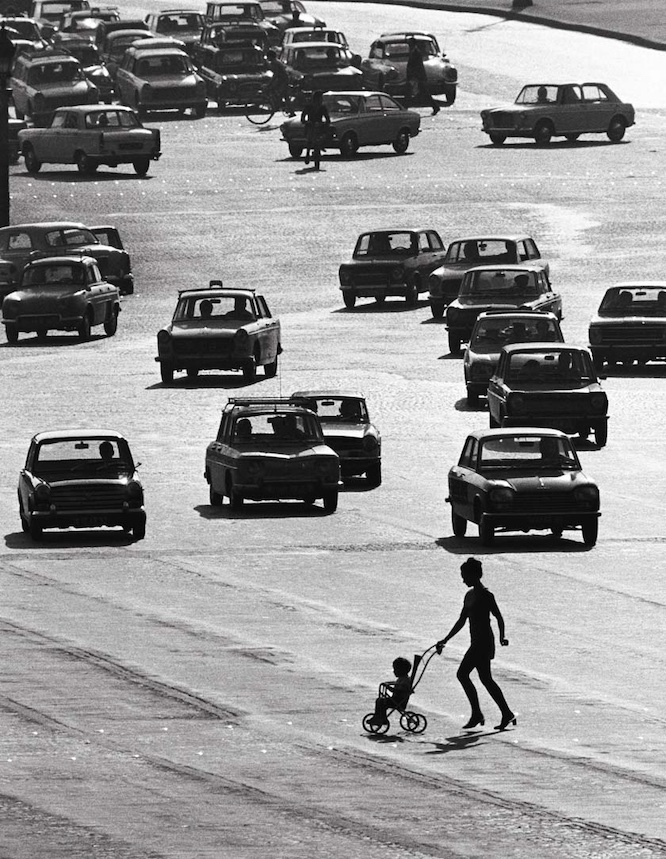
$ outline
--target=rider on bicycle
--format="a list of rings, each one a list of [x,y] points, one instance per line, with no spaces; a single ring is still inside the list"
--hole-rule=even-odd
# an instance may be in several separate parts
[[[289,78],[286,70],[283,64],[278,60],[274,50],[270,49],[266,53],[268,64],[268,68],[272,73],[272,78],[266,89],[267,94],[271,96],[280,107],[284,107],[293,116],[290,111]]]

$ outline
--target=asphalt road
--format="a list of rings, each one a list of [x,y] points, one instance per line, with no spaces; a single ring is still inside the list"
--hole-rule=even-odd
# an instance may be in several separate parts
[[[342,309],[336,271],[366,227],[421,224],[438,229],[444,239],[479,232],[531,232],[550,261],[553,281],[563,294],[565,335],[574,343],[586,343],[587,323],[607,285],[626,279],[663,277],[665,98],[657,85],[665,57],[639,48],[479,17],[329,3],[319,7],[362,51],[376,33],[408,24],[440,33],[462,80],[457,103],[433,119],[423,110],[423,131],[405,156],[379,149],[347,162],[329,152],[318,175],[288,158],[276,125],[258,130],[240,115],[212,113],[200,121],[153,117],[162,130],[164,158],[141,180],[126,167],[83,180],[74,171],[46,168],[36,178],[12,167],[13,222],[63,218],[118,225],[132,253],[138,291],[124,301],[117,336],[79,344],[72,334],[0,348],[4,397],[0,425],[0,519],[5,537],[0,549],[0,854],[4,857],[285,857],[653,857],[666,855],[663,631],[666,597],[661,568],[666,530],[662,513],[666,472],[662,450],[666,381],[663,365],[617,370],[605,381],[611,416],[608,447],[580,444],[580,458],[601,487],[602,513],[598,546],[588,551],[579,534],[499,536],[492,549],[451,535],[445,478],[469,430],[488,425],[487,411],[466,406],[460,359],[447,355],[445,327],[432,321],[424,301],[413,311],[397,300]],[[293,504],[248,504],[241,514],[209,507],[202,462],[226,398],[241,390],[270,395],[329,385],[363,389],[384,442],[384,484],[369,492],[360,480],[343,493],[334,516]],[[54,533],[36,545],[20,532],[14,484],[34,431],[69,426],[109,426],[125,433],[142,465],[149,519],[146,539],[138,544],[110,532]],[[359,725],[394,657],[422,651],[451,628],[464,595],[457,568],[469,554],[480,557],[505,616],[510,646],[498,653],[494,671],[518,717],[518,728],[497,735],[494,707],[485,697],[486,727],[470,735],[460,731],[468,710],[454,671],[467,642],[463,632],[429,668],[413,702],[428,715],[429,729],[417,739],[395,731],[380,740],[367,737]],[[164,388],[155,363],[155,333],[173,311],[176,289],[222,277],[226,283],[259,286],[282,321],[284,350],[279,377],[245,388],[235,374],[208,374]],[[491,148],[479,128],[478,109],[510,98],[532,78],[600,78],[639,106],[638,122],[620,146],[592,137],[543,149],[524,142]]]

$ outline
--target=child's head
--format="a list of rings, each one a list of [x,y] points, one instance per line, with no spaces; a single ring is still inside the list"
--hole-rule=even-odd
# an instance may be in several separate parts
[[[408,659],[401,657],[397,657],[393,662],[393,668],[394,672],[397,677],[406,676],[408,675],[411,669],[411,663]]]

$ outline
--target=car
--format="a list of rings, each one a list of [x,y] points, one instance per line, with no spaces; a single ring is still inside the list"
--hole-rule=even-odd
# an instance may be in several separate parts
[[[465,536],[468,522],[476,523],[482,544],[491,545],[497,531],[550,530],[558,540],[564,531],[580,527],[585,545],[594,546],[597,540],[600,511],[600,494],[597,484],[583,472],[577,453],[570,439],[563,433],[552,429],[528,426],[520,429],[481,430],[470,433],[466,439],[458,463],[449,470],[448,485],[453,534],[460,538]]]
[[[28,262],[37,258],[68,255],[78,257],[84,255],[95,259],[104,279],[118,287],[121,294],[129,294],[134,292],[134,279],[131,269],[130,257],[127,251],[114,245],[106,245],[99,239],[106,236],[108,227],[87,227],[77,222],[43,222],[14,225],[0,229],[0,296],[4,296],[15,289],[23,269]],[[96,233],[100,229],[100,238]]]
[[[326,442],[316,413],[285,398],[246,398],[231,398],[224,409],[216,439],[207,446],[204,477],[209,485],[209,502],[214,508],[222,505],[224,497],[228,498],[232,510],[239,511],[246,499],[257,501],[266,500],[297,499],[311,505],[321,497],[326,513],[333,513],[337,508],[339,491],[342,486],[339,456]]]
[[[79,61],[67,52],[50,49],[29,54],[19,54],[14,64],[11,80],[11,87],[17,119],[30,118],[35,126],[43,126],[48,123],[57,107],[81,104],[97,104],[99,100],[99,91],[95,85],[89,81]]]
[[[456,100],[458,77],[457,70],[450,62],[433,34],[417,31],[402,31],[383,34],[371,44],[368,58],[362,61],[361,68],[368,88],[383,90],[396,96],[409,96],[406,72],[412,41],[415,42],[422,56],[427,79],[428,90],[432,95],[443,94],[448,105],[452,105]]]
[[[212,48],[219,48],[232,45],[237,46],[249,47],[256,46],[264,54],[268,47],[268,38],[265,30],[261,28],[256,21],[219,21],[214,23],[207,23],[202,32],[199,43],[193,47],[193,59],[198,65],[205,62],[206,52]]]
[[[18,162],[20,155],[20,146],[18,136],[19,132],[28,127],[25,120],[19,120],[9,116],[8,123],[8,154],[9,162],[13,164]]]
[[[41,540],[46,528],[90,528],[118,526],[138,540],[145,538],[146,518],[143,487],[127,441],[119,432],[105,429],[65,429],[38,433],[31,440],[24,468],[20,472],[18,487],[19,512],[22,529],[34,540]]]
[[[229,105],[245,105],[253,103],[272,79],[264,52],[254,45],[230,42],[221,42],[219,46],[209,45],[197,47],[197,56],[198,72],[205,81],[207,96],[217,102],[218,111],[222,111]]]
[[[128,22],[122,22],[101,25],[98,31],[98,39],[97,43],[102,57],[111,76],[115,82],[118,70],[128,48],[136,42],[156,38],[155,34],[147,30],[146,22],[139,22],[142,26],[130,26]]]
[[[75,164],[82,175],[93,175],[101,165],[117,167],[121,164],[132,164],[136,173],[144,177],[148,172],[151,161],[161,158],[161,137],[159,129],[146,129],[133,109],[121,105],[59,107],[55,112],[47,128],[29,128],[18,133],[19,141],[28,172],[34,174],[40,171],[43,163]]]
[[[387,296],[403,296],[410,307],[416,306],[419,294],[425,290],[429,273],[442,262],[446,249],[438,232],[430,228],[401,229],[377,230],[361,234],[357,240],[351,262],[342,264],[339,269],[339,280],[345,306],[349,309],[353,308],[358,297],[372,297],[378,303],[382,304]]]
[[[635,124],[635,111],[631,104],[622,102],[606,84],[597,82],[582,83],[552,84],[547,83],[529,84],[522,88],[514,104],[481,111],[482,128],[494,145],[500,146],[509,138],[532,138],[537,145],[547,145],[553,137],[564,137],[567,141],[574,142],[584,133],[605,133],[611,142],[616,143],[623,139],[626,129]]]
[[[57,29],[52,37],[54,43],[58,43],[62,35],[71,35],[90,42],[95,42],[97,30],[102,23],[109,23],[121,21],[118,6],[95,6],[94,8],[67,12],[62,15]]]
[[[300,99],[303,105],[309,102],[314,91],[356,92],[365,89],[362,71],[354,65],[355,55],[348,49],[334,43],[322,41],[323,42],[295,42],[279,51],[279,60],[285,67],[290,85],[300,93]]]
[[[206,83],[193,67],[191,59],[185,51],[175,48],[156,49],[152,46],[143,47],[140,42],[127,49],[118,69],[116,77],[116,89],[121,102],[137,110],[140,116],[145,115],[150,111],[176,109],[181,112],[189,108],[198,119],[204,117],[207,109]]]
[[[343,479],[364,474],[368,483],[372,486],[379,486],[382,480],[381,461],[381,436],[379,431],[370,420],[364,395],[355,391],[332,389],[304,390],[294,392],[291,397],[292,401],[301,404],[317,414],[322,427],[325,441],[340,457],[341,475]]]
[[[593,431],[598,448],[607,443],[608,419],[608,399],[600,384],[589,352],[586,348],[569,344],[545,342],[507,344],[501,351],[496,372],[489,381],[487,391],[490,427],[533,425],[553,428],[585,438]]]
[[[6,296],[2,303],[2,323],[5,327],[7,342],[12,345],[18,343],[19,333],[36,332],[38,339],[44,340],[50,330],[76,331],[81,342],[90,339],[92,326],[103,325],[106,334],[110,337],[116,333],[120,308],[120,294],[117,288],[103,279],[95,260],[91,257],[54,256],[32,261],[25,266],[17,289]]]
[[[481,265],[531,262],[539,261],[538,265],[542,266],[548,276],[550,263],[541,260],[541,255],[534,239],[526,235],[501,236],[491,235],[489,236],[472,236],[454,239],[450,242],[443,264],[432,272],[429,279],[429,302],[433,318],[441,319],[448,304],[457,298],[465,270]]]
[[[323,28],[327,25],[323,19],[307,12],[305,7],[300,0],[259,0],[266,19],[272,23],[283,32],[287,32],[291,28],[312,27]]]
[[[235,26],[249,23],[257,25],[265,32],[268,43],[273,46],[279,45],[282,37],[282,32],[277,26],[267,19],[260,3],[255,0],[208,0],[205,15],[209,23],[215,23],[220,22],[226,25]]]
[[[53,36],[58,48],[69,53],[79,61],[87,78],[99,90],[99,100],[109,104],[113,102],[115,94],[114,82],[102,58],[98,48],[93,42],[76,34],[58,32]]]
[[[636,361],[643,364],[651,360],[666,360],[666,281],[624,282],[609,288],[606,292],[595,315],[589,325],[589,340],[594,366],[601,371],[606,363],[610,365],[620,362],[629,367]]]
[[[168,9],[148,14],[145,19],[151,31],[159,35],[175,37],[184,43],[187,51],[191,56],[195,45],[199,43],[202,32],[206,22],[204,16],[200,11],[192,9]]]
[[[13,34],[16,33],[19,41],[26,46],[29,52],[39,51],[48,48],[49,43],[43,36],[36,20],[34,19],[22,16],[9,16],[0,18],[0,24],[4,24],[7,31],[15,45],[17,41]]]
[[[322,132],[322,144],[324,148],[338,148],[345,158],[352,158],[361,146],[391,145],[396,153],[402,154],[408,150],[411,139],[420,133],[420,117],[418,113],[404,108],[388,95],[381,93],[353,92],[324,93],[323,101],[329,112],[331,123]],[[281,126],[282,139],[286,141],[292,158],[300,158],[307,145],[306,130],[299,116],[285,121]]]
[[[559,293],[554,292],[545,271],[537,264],[521,264],[508,266],[479,266],[470,269],[464,274],[458,297],[447,306],[446,315],[449,349],[452,354],[460,354],[461,342],[468,342],[477,317],[483,310],[509,310],[513,309],[546,311],[554,313],[560,321],[562,317],[562,300]]]
[[[292,28],[284,31],[281,46],[281,50],[295,43],[310,42],[328,42],[340,45],[345,48],[349,48],[348,40],[342,32],[334,29],[316,26],[302,26],[304,27]]]
[[[489,381],[496,371],[501,349],[509,343],[522,342],[565,342],[557,317],[548,312],[508,311],[487,311],[480,314],[476,319],[464,357],[463,365],[468,404],[472,405],[476,403],[479,396],[486,393]]]
[[[64,14],[77,11],[90,10],[89,0],[33,0],[29,16],[36,21],[44,38],[49,39],[57,29]]]
[[[158,354],[155,360],[159,363],[163,383],[171,384],[176,370],[185,370],[189,378],[196,378],[200,370],[242,370],[244,382],[251,383],[256,379],[257,367],[263,366],[266,378],[275,377],[278,367],[278,357],[282,350],[280,321],[272,317],[264,296],[252,288],[225,287],[220,280],[211,280],[207,288],[180,290],[176,307],[171,323],[160,330],[157,336]]]

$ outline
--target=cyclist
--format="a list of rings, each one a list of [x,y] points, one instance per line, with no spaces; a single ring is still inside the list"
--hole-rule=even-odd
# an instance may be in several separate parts
[[[291,104],[289,93],[289,78],[286,70],[283,64],[278,60],[274,50],[270,49],[266,53],[268,64],[268,68],[272,73],[272,78],[267,87],[266,91],[278,108],[283,107],[290,116],[295,116],[290,108]]]

